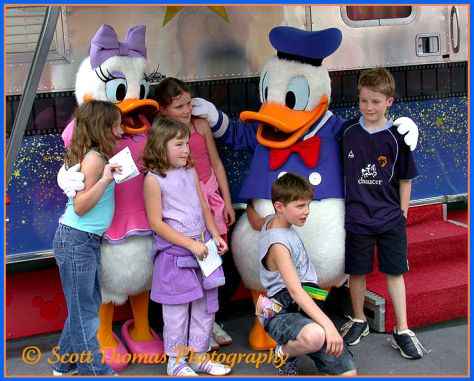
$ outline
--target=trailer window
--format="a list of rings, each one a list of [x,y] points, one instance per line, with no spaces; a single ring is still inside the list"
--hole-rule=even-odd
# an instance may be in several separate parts
[[[34,55],[46,12],[46,6],[5,6],[5,21],[6,25],[5,32],[5,43],[6,59],[7,63],[12,63],[31,62]],[[48,54],[48,60],[54,60],[67,59],[68,52],[68,42],[65,36],[66,26],[66,20],[64,8],[62,8]]]
[[[411,6],[343,6],[341,9],[341,15],[346,24],[353,27],[359,27],[374,26],[387,25],[408,24],[415,18],[415,9]]]

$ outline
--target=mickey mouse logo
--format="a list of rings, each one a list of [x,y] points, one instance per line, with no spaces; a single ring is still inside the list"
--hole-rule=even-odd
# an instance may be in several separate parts
[[[54,296],[53,300],[46,301],[40,296],[35,296],[32,300],[32,307],[39,309],[39,314],[41,318],[47,321],[51,321],[57,319],[60,315],[61,309],[61,305],[65,304],[63,293],[57,291]]]
[[[388,161],[387,157],[383,156],[379,156],[378,159],[378,161],[381,167],[383,168],[387,165]]]

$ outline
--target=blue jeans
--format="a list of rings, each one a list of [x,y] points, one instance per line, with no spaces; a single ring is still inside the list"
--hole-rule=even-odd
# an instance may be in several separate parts
[[[53,349],[52,364],[53,369],[62,373],[66,373],[76,368],[80,375],[109,375],[114,373],[112,369],[102,361],[102,355],[99,349],[97,334],[99,323],[98,310],[101,303],[100,284],[99,286],[100,248],[101,237],[95,234],[82,231],[65,225],[59,224],[53,240],[53,250],[59,270],[64,295],[67,303],[68,315],[57,347]]]
[[[298,311],[297,306],[293,301],[289,293],[285,289],[272,298],[276,300],[283,306],[282,310],[270,319],[265,319],[263,324],[265,329],[273,339],[281,345],[285,344],[291,340],[295,340],[299,333],[305,326],[315,322],[302,311]],[[322,348],[316,352],[307,354],[314,362],[320,372],[330,375],[339,375],[350,371],[356,369],[356,365],[352,354],[345,344],[342,354],[338,357],[325,353],[326,349],[326,341]]]

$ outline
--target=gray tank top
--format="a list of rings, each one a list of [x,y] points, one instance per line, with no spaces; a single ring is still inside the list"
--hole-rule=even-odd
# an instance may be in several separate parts
[[[308,255],[302,241],[293,226],[286,228],[267,228],[268,224],[275,215],[271,215],[266,218],[263,228],[260,233],[258,242],[260,263],[260,280],[263,286],[266,290],[269,297],[271,297],[281,290],[287,288],[279,272],[267,270],[263,264],[263,259],[266,255],[271,245],[277,243],[283,244],[289,251],[291,255],[291,259],[301,282],[308,282],[317,284],[317,276],[315,268],[309,259]]]

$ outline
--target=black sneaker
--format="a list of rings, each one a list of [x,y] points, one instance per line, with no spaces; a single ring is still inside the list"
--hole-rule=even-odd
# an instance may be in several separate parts
[[[366,337],[369,333],[369,327],[367,321],[362,320],[353,318],[349,316],[347,316],[350,320],[341,327],[341,335],[345,343],[350,346],[355,345],[359,343],[362,336]]]
[[[275,367],[277,371],[277,375],[280,376],[294,376],[298,375],[297,370],[297,358],[295,357],[288,357],[284,363],[282,365],[282,361],[283,363],[285,357],[275,356],[273,360],[273,364]],[[277,350],[275,350],[275,353],[277,353]]]
[[[423,356],[423,352],[429,353],[422,345],[414,333],[409,329],[399,332],[397,327],[395,326],[393,330],[393,336],[391,340],[391,344],[395,349],[399,349],[401,354],[404,358],[411,359],[419,359]]]

